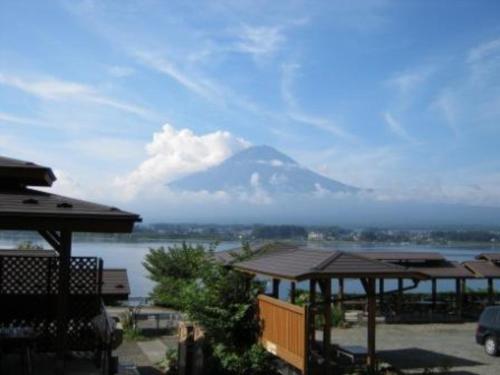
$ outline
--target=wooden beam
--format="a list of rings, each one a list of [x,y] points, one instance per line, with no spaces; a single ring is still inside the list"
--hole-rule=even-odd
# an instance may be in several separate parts
[[[367,335],[367,346],[368,350],[367,363],[368,367],[373,370],[376,366],[376,280],[372,278],[367,279],[367,287],[368,309],[367,308],[368,316],[368,322],[367,326],[368,330]]]
[[[59,253],[60,252],[61,244],[61,240],[60,235],[57,234],[57,232],[48,230],[40,230],[38,232],[53,249]]]
[[[72,233],[69,231],[63,230],[60,235],[61,243],[59,255],[59,284],[58,295],[57,318],[57,372],[60,374],[64,374],[64,358],[67,346],[68,326],[68,308],[70,289],[70,273],[71,259]]]

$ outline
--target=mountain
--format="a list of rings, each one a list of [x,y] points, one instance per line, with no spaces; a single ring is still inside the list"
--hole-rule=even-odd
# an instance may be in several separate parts
[[[299,193],[304,194],[322,192],[333,192],[354,193],[360,189],[344,184],[316,173],[300,165],[294,160],[288,156],[269,146],[254,146],[246,149],[225,160],[220,164],[204,171],[193,174],[175,181],[168,185],[173,189],[179,191],[205,191],[214,192],[218,191],[235,192],[253,191],[257,189],[261,189],[272,194],[288,193],[293,194]]]

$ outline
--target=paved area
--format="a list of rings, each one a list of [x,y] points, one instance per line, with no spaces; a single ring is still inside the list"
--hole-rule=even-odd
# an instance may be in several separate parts
[[[500,375],[500,358],[491,357],[485,354],[483,348],[475,343],[474,338],[476,324],[472,323],[465,324],[433,324],[411,325],[395,325],[381,324],[377,326],[377,351],[380,357],[406,373],[419,372],[427,368],[437,370],[444,368],[449,368],[449,374],[458,375],[471,375],[475,374],[488,375]],[[342,345],[361,345],[366,346],[366,327],[358,326],[348,329],[334,329],[332,333],[332,342]]]

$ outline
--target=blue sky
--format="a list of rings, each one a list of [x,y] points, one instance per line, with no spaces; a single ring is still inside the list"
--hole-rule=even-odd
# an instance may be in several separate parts
[[[307,167],[346,183],[377,190],[383,199],[421,198],[426,200],[500,206],[500,22],[499,1],[211,1],[26,1],[3,0],[0,4],[0,154],[37,161],[55,167],[61,181],[54,187],[64,193],[117,201],[116,186],[125,192],[122,201],[134,199],[140,190],[213,165],[250,144],[268,144],[283,151]]]

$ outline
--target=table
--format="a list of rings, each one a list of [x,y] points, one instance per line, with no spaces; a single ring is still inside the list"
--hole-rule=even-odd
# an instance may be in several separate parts
[[[345,356],[350,359],[353,364],[359,364],[365,362],[367,355],[367,348],[362,346],[354,345],[350,346],[338,346],[336,349],[337,357]]]

